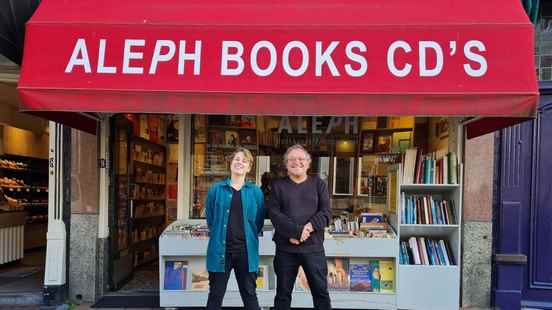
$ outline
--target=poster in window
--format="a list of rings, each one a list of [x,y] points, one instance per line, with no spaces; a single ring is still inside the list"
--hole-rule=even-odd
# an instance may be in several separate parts
[[[375,152],[380,153],[389,153],[391,149],[392,134],[379,134],[376,139],[375,148]]]

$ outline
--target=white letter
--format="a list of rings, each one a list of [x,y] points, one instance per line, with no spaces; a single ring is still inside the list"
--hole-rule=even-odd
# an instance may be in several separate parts
[[[243,52],[244,52],[244,48],[242,43],[238,41],[223,41],[222,44],[221,74],[221,75],[226,76],[232,75],[236,76],[241,74],[244,69],[244,62],[242,58]],[[234,62],[238,65],[234,69],[228,68],[228,64],[229,60]],[[229,48],[236,48],[236,54],[229,54]]]
[[[290,41],[285,47],[283,51],[283,64],[284,70],[287,74],[291,76],[296,77],[303,75],[307,69],[309,62],[309,56],[307,46],[303,42],[299,41]],[[298,69],[294,69],[290,67],[289,60],[289,55],[292,48],[299,48],[302,54],[302,60],[301,65]]]
[[[184,75],[185,60],[192,60],[194,63],[194,75],[199,75],[200,73],[201,59],[201,55],[202,41],[198,40],[195,41],[195,49],[194,53],[186,53],[186,41],[182,39],[179,43],[179,47],[178,70],[178,75]]]
[[[331,57],[331,53],[335,50],[339,43],[338,41],[332,41],[327,49],[322,53],[322,42],[318,41],[316,43],[316,51],[315,72],[315,76],[322,76],[322,67],[326,62],[331,72],[332,76],[341,76],[333,61]]]
[[[174,42],[170,40],[157,40],[155,46],[151,64],[150,65],[149,74],[155,74],[158,62],[165,62],[170,60],[174,56],[176,47]],[[161,51],[163,47],[167,47],[168,49],[167,53],[161,55]]]
[[[440,46],[437,42],[433,41],[419,41],[419,72],[420,76],[427,76],[429,77],[436,76],[442,71],[443,65],[443,54],[442,50]],[[436,54],[436,63],[434,69],[428,69],[426,62],[426,48],[430,48],[434,50]]]
[[[285,116],[281,117],[281,118],[278,130],[279,135],[284,130],[286,130],[289,134],[293,133],[292,127],[291,125],[290,118],[287,116]]]
[[[99,44],[99,52],[98,57],[97,72],[100,73],[108,73],[115,74],[116,72],[116,67],[106,67],[104,66],[105,58],[106,40],[104,39],[100,39]]]
[[[407,53],[411,52],[411,48],[409,44],[404,41],[396,41],[391,44],[388,50],[387,57],[387,61],[388,67],[392,74],[398,77],[405,77],[411,72],[412,65],[407,62],[403,69],[399,69],[395,66],[394,57],[395,51],[399,48],[403,49]]]
[[[75,65],[79,65],[84,66],[85,73],[91,73],[91,69],[90,62],[87,51],[85,39],[81,39],[83,38],[77,40],[71,57],[65,69],[65,73],[70,73]],[[83,58],[78,58],[79,54],[81,54]]]
[[[145,40],[133,40],[127,39],[129,40],[125,40],[123,62],[123,67],[122,74],[143,74],[143,67],[129,67],[129,63],[131,59],[142,59],[144,53],[140,52],[131,52],[131,48],[134,46],[145,46]]]
[[[275,46],[271,42],[267,41],[258,41],[253,47],[251,51],[250,60],[251,66],[254,73],[259,76],[267,76],[271,74],[275,69],[277,62],[277,56]],[[262,70],[258,65],[257,60],[257,56],[258,52],[261,48],[265,48],[269,51],[270,55],[270,61],[268,67]]]
[[[362,52],[367,52],[367,47],[363,42],[359,41],[352,41],[347,44],[346,49],[346,54],[349,59],[361,65],[358,70],[354,70],[350,64],[345,64],[345,69],[348,75],[352,77],[360,77],[364,75],[367,71],[368,65],[365,57],[359,54],[352,53],[354,48],[358,48]]]
[[[318,127],[323,123],[317,119],[317,116],[312,116],[312,133],[315,134],[322,134],[322,130]]]
[[[326,134],[330,134],[334,127],[335,128],[336,128],[341,125],[342,121],[342,119],[343,118],[339,117],[332,116],[330,119],[328,126],[326,130]]]
[[[464,69],[467,74],[473,77],[480,77],[486,74],[487,68],[487,63],[486,58],[478,54],[471,52],[472,47],[478,48],[478,51],[482,52],[486,51],[485,45],[481,41],[471,40],[466,43],[464,47],[464,54],[468,59],[480,63],[480,69],[473,69],[470,64],[464,64]]]

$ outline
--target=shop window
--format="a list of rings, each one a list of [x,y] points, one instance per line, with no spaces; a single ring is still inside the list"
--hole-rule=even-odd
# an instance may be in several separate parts
[[[344,211],[354,215],[364,212],[382,212],[390,198],[388,187],[390,181],[389,174],[396,169],[405,150],[414,146],[415,138],[414,132],[415,122],[414,117],[320,117],[316,116],[300,117],[279,116],[195,115],[192,119],[192,202],[189,211],[189,219],[201,219],[205,217],[204,203],[208,189],[216,182],[229,176],[228,156],[237,145],[250,149],[256,159],[255,165],[247,178],[261,186],[268,200],[270,193],[270,183],[272,179],[287,176],[283,156],[288,147],[295,144],[301,144],[311,153],[312,161],[309,175],[318,176],[327,183],[335,216],[341,216]],[[426,118],[422,129],[426,138],[429,125]],[[418,137],[418,142],[423,144],[425,140]]]

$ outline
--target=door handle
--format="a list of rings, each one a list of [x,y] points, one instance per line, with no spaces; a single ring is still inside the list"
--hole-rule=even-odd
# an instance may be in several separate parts
[[[527,263],[527,256],[523,254],[494,254],[493,259],[493,261],[498,263],[513,264],[521,264],[523,265]]]

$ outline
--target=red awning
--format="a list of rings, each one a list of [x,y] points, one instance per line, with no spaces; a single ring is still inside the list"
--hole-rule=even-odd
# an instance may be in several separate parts
[[[302,115],[387,115],[508,117],[525,118],[534,116],[538,95],[533,54],[533,27],[526,17],[519,0],[456,1],[452,0],[304,1],[194,1],[164,0],[153,3],[145,0],[95,1],[44,0],[28,24],[19,88],[23,110],[101,112],[132,112]]]

